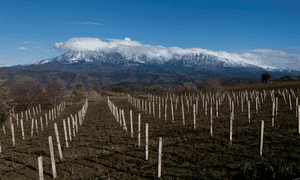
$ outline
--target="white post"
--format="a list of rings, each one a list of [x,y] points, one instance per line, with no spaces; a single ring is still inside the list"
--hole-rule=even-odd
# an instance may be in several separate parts
[[[67,149],[69,147],[68,142],[68,136],[67,138],[68,134],[67,136],[66,123],[64,118],[63,121],[63,125],[65,137],[66,145]]]
[[[159,120],[161,117],[161,97],[159,97]]]
[[[41,155],[39,158],[38,156],[38,160],[39,174],[39,180],[44,180],[43,168],[43,164],[42,157]]]
[[[58,148],[60,159],[62,162],[63,158],[61,148],[59,137],[57,126],[57,125],[55,122],[54,125],[56,137]]]
[[[48,127],[48,126],[47,113],[45,113],[45,115],[46,127]]]
[[[25,140],[24,129],[23,123],[23,119],[20,120],[21,125],[22,135],[23,140]]]
[[[130,117],[131,131],[131,136],[133,139],[133,125],[132,114],[132,110],[130,110]]]
[[[231,111],[230,116],[230,144],[232,144],[232,130],[233,118],[233,114]]]
[[[276,116],[278,113],[278,97],[276,97]]]
[[[27,122],[28,120],[28,111],[25,111],[26,117]]]
[[[250,100],[248,100],[248,117],[250,123]]]
[[[161,178],[161,165],[162,157],[161,159],[162,153],[162,139],[163,138],[159,137],[159,141],[158,154],[158,178]]]
[[[207,117],[207,100],[205,100],[205,114]]]
[[[70,117],[67,118],[68,122],[68,127],[69,135],[70,143],[72,140],[71,128],[70,123]]]
[[[41,127],[41,131],[43,131],[43,126],[42,117],[40,117]]]
[[[18,112],[16,115],[17,127],[19,123],[17,122],[19,122],[18,119]]]
[[[52,166],[53,178],[56,178],[57,176],[55,161],[54,154],[52,139],[52,137],[50,136],[48,137],[49,145],[50,152],[51,162]]]
[[[290,110],[292,110],[292,108],[291,97],[289,93],[289,100],[290,106]]]
[[[12,122],[11,126],[12,138],[12,145],[15,146],[15,142],[14,129],[14,124]]]
[[[263,140],[264,126],[264,121],[261,121],[261,132],[260,145],[260,155],[262,155],[263,147]]]
[[[274,114],[275,108],[275,104],[276,103],[272,102],[272,128],[274,125]]]
[[[172,119],[172,123],[174,123],[174,116],[173,107],[172,98],[170,98],[171,107]]]
[[[182,113],[183,121],[183,125],[185,125],[185,121],[184,108],[184,104],[182,102]]]
[[[38,126],[37,119],[35,119],[36,131],[38,135]]]
[[[167,102],[165,105],[165,121],[167,121]]]
[[[297,109],[298,105],[298,96],[296,99],[296,107],[295,105],[296,109],[296,117],[298,117],[298,107]]]
[[[145,139],[146,137],[145,142],[146,142],[145,146],[145,150],[146,160],[148,160],[148,135],[149,127],[149,123],[146,123],[146,125],[145,129],[146,127],[145,132]]]
[[[155,118],[155,102],[154,101],[152,102],[153,106],[153,115]]]
[[[124,109],[122,109],[122,113],[123,125],[123,130],[126,130],[127,133],[127,128],[125,119],[124,114]]]
[[[78,123],[77,114],[75,114],[75,121],[76,129],[76,133],[78,133]]]
[[[300,105],[298,105],[298,134],[300,134]]]
[[[194,120],[194,131],[196,128],[196,115],[195,108],[195,104],[193,104],[193,108]]]
[[[216,101],[216,117],[218,117],[218,101]]]
[[[33,132],[34,124],[34,119],[32,118],[31,131],[31,138],[33,136]]]
[[[210,107],[210,133],[212,137],[213,135],[213,125],[212,112],[212,107]]]
[[[141,115],[139,112],[138,119],[138,147],[140,147],[140,133],[141,119]]]
[[[149,100],[149,115],[151,115],[151,102]]]

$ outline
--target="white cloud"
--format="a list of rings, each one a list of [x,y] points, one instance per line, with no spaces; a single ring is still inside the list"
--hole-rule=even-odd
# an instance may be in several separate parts
[[[17,49],[17,50],[22,51],[24,51],[28,49],[24,47],[20,47],[18,48]]]
[[[198,54],[203,53],[220,57],[221,60],[226,61],[228,60],[232,62],[241,63],[245,62],[267,68],[287,68],[299,70],[300,62],[299,60],[300,54],[289,54],[281,50],[264,49],[260,49],[248,50],[240,54],[236,53],[232,53],[221,51],[216,52],[199,48],[194,48],[184,49],[177,47],[167,47],[159,46],[143,45],[137,41],[133,41],[129,38],[126,37],[124,40],[116,39],[106,39],[110,42],[103,41],[97,38],[90,38],[85,37],[81,38],[73,38],[65,42],[55,43],[54,47],[58,50],[67,51],[93,51],[118,52],[123,54],[126,58],[130,58],[139,57],[145,55],[150,58],[156,58],[169,60],[173,57],[180,57],[184,55],[191,54]]]

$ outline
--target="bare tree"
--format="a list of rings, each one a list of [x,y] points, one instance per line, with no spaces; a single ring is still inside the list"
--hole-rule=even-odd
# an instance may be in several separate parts
[[[200,89],[204,91],[209,92],[209,91],[213,93],[222,92],[223,90],[223,86],[222,86],[220,81],[218,79],[214,79],[210,78],[208,79],[203,82],[202,83],[200,87]]]
[[[30,109],[37,99],[44,93],[40,84],[32,83],[29,84],[10,84],[9,86],[8,84],[10,93],[9,92],[9,97],[14,100],[15,103],[21,104],[25,104],[26,108],[24,109]]]
[[[0,106],[0,123],[3,124],[6,120],[9,115],[9,111],[12,107],[13,109],[15,105],[13,102],[13,99],[10,98],[9,95],[10,94],[9,87],[6,81],[7,80],[0,80],[0,101],[1,99]]]
[[[102,90],[100,85],[98,84],[96,84],[91,88],[99,94],[101,94]]]
[[[45,86],[45,91],[48,96],[48,98],[53,105],[55,106],[59,105],[58,104],[59,99],[61,99],[63,95],[63,91],[62,86],[57,83],[58,82],[53,81],[49,81]]]
[[[82,99],[84,98],[83,90],[83,86],[81,84],[77,84],[73,89],[73,92],[72,92],[74,96],[73,101],[78,102]]]

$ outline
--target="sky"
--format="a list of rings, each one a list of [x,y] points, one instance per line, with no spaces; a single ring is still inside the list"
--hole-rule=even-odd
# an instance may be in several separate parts
[[[196,49],[219,54],[225,54],[231,57],[239,57],[243,60],[256,61],[267,66],[278,68],[286,68],[300,70],[300,1],[292,0],[238,0],[226,1],[222,0],[198,1],[161,1],[136,1],[94,0],[86,1],[74,0],[70,1],[60,0],[45,1],[29,0],[23,1],[12,0],[0,3],[0,66],[23,64],[28,64],[58,56],[70,50],[74,50],[79,43],[83,47],[94,47],[95,41],[103,48],[114,45],[118,47],[130,46],[136,49],[160,49],[159,53],[166,49],[177,49],[181,51],[190,51]],[[65,45],[74,42],[70,47]]]

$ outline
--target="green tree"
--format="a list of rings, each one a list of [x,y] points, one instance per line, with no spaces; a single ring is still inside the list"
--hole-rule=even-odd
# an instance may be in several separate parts
[[[263,74],[262,73],[261,78],[263,83],[267,83],[271,77],[271,74],[268,72],[267,72]]]

